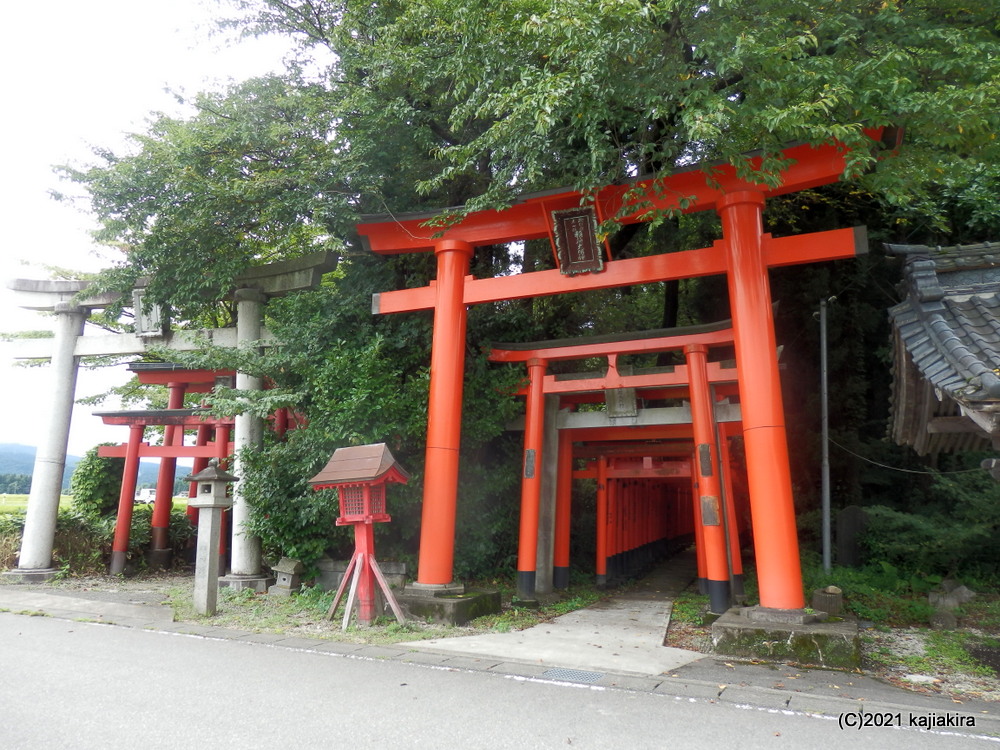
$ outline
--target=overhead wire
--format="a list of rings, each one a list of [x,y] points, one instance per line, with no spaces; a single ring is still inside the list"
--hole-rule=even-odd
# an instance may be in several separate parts
[[[980,467],[962,470],[946,471],[935,471],[907,469],[878,462],[854,452],[829,437],[829,442],[836,446],[845,452],[859,459],[884,469],[900,472],[914,474],[933,475],[935,476],[981,472],[985,470]]]

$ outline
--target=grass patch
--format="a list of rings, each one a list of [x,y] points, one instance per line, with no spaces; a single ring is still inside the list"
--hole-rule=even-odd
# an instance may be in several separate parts
[[[956,612],[962,626],[1000,634],[1000,595],[989,594],[979,596],[974,600],[963,605]]]
[[[671,614],[671,623],[701,626],[705,624],[705,617],[709,604],[709,599],[708,595],[698,593],[693,590],[689,589],[679,595],[674,599]]]
[[[458,635],[459,629],[435,625],[410,622],[401,625],[392,617],[378,617],[371,627],[360,628],[353,619],[347,631],[341,631],[343,603],[332,621],[325,619],[334,594],[315,587],[303,588],[301,592],[288,597],[271,596],[248,589],[237,590],[226,587],[220,588],[216,615],[210,616],[199,615],[194,609],[191,589],[186,586],[173,588],[168,591],[168,602],[173,609],[177,620],[192,622],[259,633],[280,633],[299,637],[379,645],[387,645],[400,642]]]
[[[992,678],[998,676],[996,671],[975,657],[976,650],[984,647],[995,648],[1000,644],[1000,639],[960,630],[922,631],[923,647],[920,653],[899,653],[872,636],[864,636],[865,659],[873,666],[916,674],[926,674],[942,676],[951,675]]]
[[[988,677],[995,676],[994,671],[974,658],[969,652],[972,647],[982,644],[983,639],[966,631],[930,631],[925,642],[925,653],[921,655],[913,655],[902,658],[903,663],[914,672],[935,674],[946,673],[956,673]]]

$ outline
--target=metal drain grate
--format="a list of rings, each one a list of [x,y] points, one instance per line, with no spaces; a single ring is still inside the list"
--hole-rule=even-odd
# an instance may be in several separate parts
[[[541,676],[545,678],[574,682],[587,683],[595,683],[605,676],[604,673],[580,670],[561,668],[555,668],[544,671]]]

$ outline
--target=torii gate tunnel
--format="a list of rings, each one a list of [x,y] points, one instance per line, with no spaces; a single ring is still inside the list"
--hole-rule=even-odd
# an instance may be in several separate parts
[[[382,254],[435,252],[438,278],[427,287],[386,292],[373,296],[373,313],[380,314],[432,309],[434,313],[425,471],[417,586],[446,587],[452,583],[467,315],[468,305],[721,274],[727,275],[747,466],[747,475],[761,607],[780,609],[802,609],[804,602],[768,274],[769,267],[849,258],[868,250],[863,227],[776,238],[763,232],[763,212],[767,198],[836,182],[845,170],[844,146],[833,143],[820,146],[796,145],[782,152],[790,164],[773,187],[744,180],[728,165],[713,168],[710,175],[696,167],[653,180],[606,187],[587,195],[567,190],[526,197],[508,209],[473,212],[440,232],[426,226],[433,214],[396,216],[356,226],[371,251]],[[716,211],[721,219],[722,238],[706,248],[616,261],[597,242],[596,224],[610,219],[622,224],[648,221],[654,211]],[[548,237],[562,268],[480,280],[467,275],[474,247]],[[880,128],[867,134],[876,140],[883,136]]]
[[[734,331],[724,323],[703,326],[529,344],[495,344],[489,356],[492,361],[526,364],[530,378],[522,391],[526,397],[524,453],[517,574],[518,596],[533,599],[537,573],[543,573],[542,591],[548,591],[548,552],[551,545],[553,586],[564,587],[568,584],[571,493],[569,479],[589,477],[597,480],[596,515],[596,582],[632,575],[681,542],[696,539],[699,585],[709,594],[711,611],[722,614],[731,606],[733,592],[742,596],[739,526],[727,438],[739,410],[728,400],[737,393],[735,367],[707,359],[711,347],[731,347]],[[618,365],[620,355],[682,351],[686,363],[627,373]],[[545,456],[555,470],[554,487],[549,491],[553,533],[540,533],[546,433],[558,432],[547,448],[557,456]],[[587,359],[607,357],[606,371],[558,376],[545,374],[550,362]],[[607,401],[607,413],[572,413],[579,403]],[[639,398],[644,402],[687,401],[688,407],[636,408]],[[573,472],[573,459],[589,459],[590,469]]]

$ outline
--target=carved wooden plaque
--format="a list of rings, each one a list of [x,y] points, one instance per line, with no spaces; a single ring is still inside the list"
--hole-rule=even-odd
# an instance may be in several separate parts
[[[556,252],[562,273],[568,275],[593,272],[600,272],[604,270],[602,246],[598,238],[596,215],[592,207],[582,207],[552,212]]]

